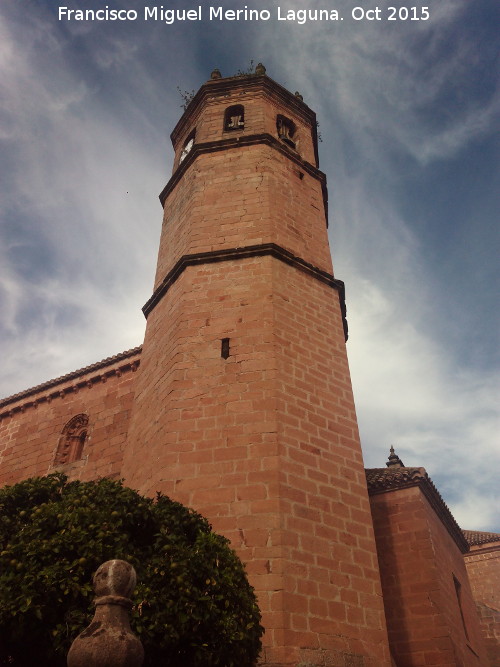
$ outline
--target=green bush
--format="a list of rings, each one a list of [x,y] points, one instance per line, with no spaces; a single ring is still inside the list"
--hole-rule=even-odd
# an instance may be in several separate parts
[[[137,571],[138,584],[135,593],[131,625],[142,641],[146,656],[144,666],[221,667],[249,667],[255,663],[259,652],[262,628],[253,590],[247,581],[243,566],[226,539],[212,532],[209,523],[197,513],[159,494],[155,501],[143,497],[120,483],[105,479],[95,482],[68,482],[64,475],[57,473],[44,478],[34,478],[0,490],[0,664],[18,667],[64,667],[66,654],[72,641],[89,623],[93,615],[92,575],[105,560],[117,558],[129,561]]]

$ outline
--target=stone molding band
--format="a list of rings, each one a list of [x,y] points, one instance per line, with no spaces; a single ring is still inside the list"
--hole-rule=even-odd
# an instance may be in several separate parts
[[[326,227],[328,227],[328,195],[325,174],[310,163],[301,159],[299,155],[285,144],[270,134],[264,133],[230,138],[216,141],[195,144],[184,160],[178,166],[176,170],[158,197],[163,208],[167,198],[190,166],[198,156],[209,153],[257,145],[267,145],[278,151],[292,161],[301,169],[320,182],[324,206]]]
[[[132,609],[134,603],[129,598],[117,595],[108,595],[99,597],[94,600],[94,606],[112,605],[116,605],[121,606],[127,609]]]
[[[238,248],[224,249],[185,255],[180,258],[169,272],[142,309],[146,318],[180,276],[187,267],[212,263],[266,256],[271,256],[293,267],[338,291],[345,339],[348,337],[348,329],[346,317],[345,288],[343,281],[337,279],[327,272],[294,255],[277,244],[269,243]]]

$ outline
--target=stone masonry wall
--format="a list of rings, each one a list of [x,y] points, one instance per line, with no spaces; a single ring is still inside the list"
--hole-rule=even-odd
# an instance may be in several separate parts
[[[370,498],[379,558],[380,569],[391,651],[398,667],[421,667],[432,665],[443,667],[483,667],[489,664],[482,644],[478,620],[466,571],[462,553],[442,522],[417,485],[412,487],[374,495]],[[457,584],[460,589],[460,603],[457,594]]]
[[[55,470],[62,470],[72,479],[92,480],[101,477],[119,477],[134,391],[135,369],[139,366],[140,352],[136,352],[131,355],[119,355],[108,363],[95,365],[88,370],[84,370],[20,395],[17,399],[0,402],[0,484],[12,484],[33,476],[45,475]],[[56,465],[56,453],[65,425],[78,414],[88,415],[87,435],[80,457],[76,461],[60,466]]]
[[[372,667],[388,664],[385,629],[373,536],[347,364],[337,291],[273,257],[255,257],[187,268],[150,314],[138,378],[135,409],[123,471],[127,484],[149,495],[161,491],[207,515],[216,529],[228,536],[247,566],[252,584],[256,587],[266,629],[265,663],[269,665],[324,664],[343,665],[345,660]],[[221,339],[228,337],[231,355],[221,358]]]
[[[321,185],[318,180],[281,155],[270,146],[256,145],[216,152],[198,157],[184,175],[182,181],[171,194],[166,203],[155,284],[155,289],[181,255],[274,242],[321,269],[332,273],[332,265],[328,243]]]
[[[500,667],[500,601],[499,597],[500,583],[500,542],[495,542],[471,547],[470,553],[465,556],[465,561],[473,595],[480,619],[481,627],[490,662],[490,667]]]
[[[280,508],[283,528],[282,547],[285,561],[283,607],[288,613],[285,628],[286,645],[310,648],[299,659],[315,664],[315,653],[325,652],[325,664],[342,664],[340,657],[355,665],[359,655],[368,656],[363,664],[382,665],[387,660],[385,622],[381,600],[380,580],[364,472],[337,291],[282,263],[275,263],[273,277],[274,336],[277,367],[277,410],[280,493]]]

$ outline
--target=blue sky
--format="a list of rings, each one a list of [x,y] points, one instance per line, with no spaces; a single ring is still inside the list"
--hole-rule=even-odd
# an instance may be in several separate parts
[[[352,20],[356,0],[329,2],[246,2],[248,9],[269,9],[270,21],[208,21],[208,2],[202,2],[202,21],[166,23],[143,20],[145,1],[2,0],[0,7],[0,226],[0,393],[3,397],[142,343],[144,325],[141,308],[151,293],[161,221],[158,195],[171,173],[170,133],[182,111],[179,90],[196,90],[217,66],[226,77],[262,60],[269,76],[293,91],[298,90],[318,116],[321,135],[320,164],[329,182],[330,239],[336,276],[346,282],[350,336],[348,348],[366,466],[383,466],[392,443],[407,466],[425,466],[462,527],[500,531],[498,389],[498,230],[500,81],[498,69],[500,9],[497,0],[429,0],[427,21],[388,21],[387,3],[380,3],[382,21]],[[105,7],[138,11],[137,21],[59,21],[58,7],[96,9]],[[337,9],[344,21],[277,21],[277,5],[282,11],[318,8]],[[171,1],[164,8],[196,8],[199,4]],[[228,10],[246,6],[230,1],[221,6]],[[377,3],[369,0],[358,5],[373,10]]]

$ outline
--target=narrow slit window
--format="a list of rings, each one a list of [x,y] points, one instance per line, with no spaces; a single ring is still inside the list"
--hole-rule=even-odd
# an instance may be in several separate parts
[[[235,105],[226,109],[224,117],[224,130],[227,131],[243,129],[244,127],[244,107],[241,105]]]
[[[229,347],[230,339],[228,338],[223,338],[221,341],[221,357],[226,360],[229,356],[230,352],[230,345]]]
[[[467,640],[469,640],[469,636],[467,630],[462,604],[462,600],[461,585],[457,578],[453,575],[454,584],[458,605],[460,612],[463,628],[465,635]]]

